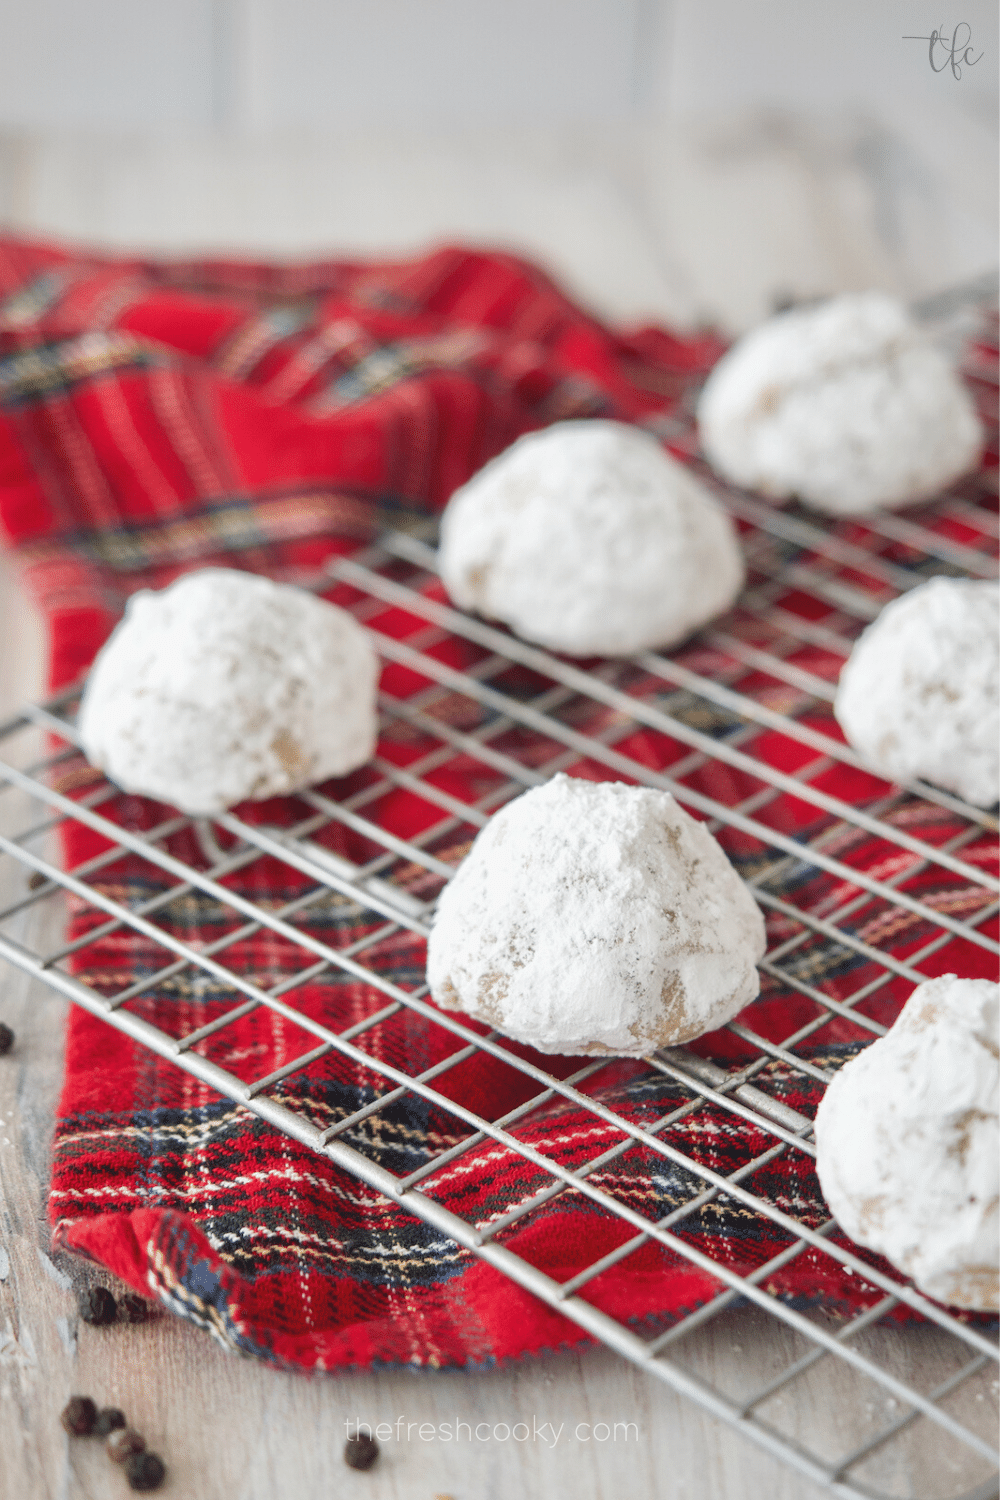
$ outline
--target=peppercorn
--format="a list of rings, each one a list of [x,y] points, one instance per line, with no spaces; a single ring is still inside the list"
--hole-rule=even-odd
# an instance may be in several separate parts
[[[348,1438],[344,1447],[344,1460],[347,1465],[358,1470],[366,1470],[372,1467],[379,1455],[379,1447],[374,1438],[368,1434],[360,1432]]]
[[[138,1432],[126,1426],[122,1426],[111,1433],[106,1442],[106,1450],[110,1458],[116,1463],[124,1464],[132,1457],[143,1452],[145,1448],[145,1439]]]
[[[118,1408],[104,1408],[99,1411],[93,1427],[93,1432],[96,1437],[107,1438],[113,1431],[126,1427],[126,1419],[124,1413]]]
[[[117,1312],[117,1303],[112,1293],[105,1287],[97,1286],[81,1293],[78,1304],[80,1316],[87,1323],[96,1326],[103,1326],[114,1322]]]
[[[126,1463],[125,1470],[126,1477],[131,1488],[136,1491],[150,1491],[159,1488],[165,1476],[165,1466],[159,1456],[151,1452],[141,1452],[131,1456]]]
[[[28,877],[28,886],[32,889],[37,889],[46,883],[47,877],[40,871],[36,870]]]
[[[96,1405],[90,1397],[72,1396],[62,1412],[60,1420],[66,1431],[72,1435],[79,1436],[90,1435],[93,1430],[97,1415]]]
[[[134,1293],[128,1293],[118,1302],[118,1316],[121,1321],[134,1324],[146,1321],[150,1315],[150,1305],[146,1300]]]
[[[4,1023],[0,1023],[0,1056],[10,1051],[15,1039],[15,1035],[12,1029]]]

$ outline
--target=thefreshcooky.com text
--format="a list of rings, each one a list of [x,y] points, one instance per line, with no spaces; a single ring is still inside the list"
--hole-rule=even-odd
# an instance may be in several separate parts
[[[382,1443],[411,1441],[430,1442],[535,1442],[553,1448],[561,1442],[611,1442],[638,1440],[639,1432],[636,1422],[606,1422],[554,1423],[533,1418],[530,1424],[522,1420],[513,1424],[482,1421],[474,1424],[464,1420],[437,1423],[409,1421],[405,1416],[399,1416],[395,1423],[383,1422],[373,1425],[358,1418],[345,1420],[345,1429],[348,1439],[364,1433]]]

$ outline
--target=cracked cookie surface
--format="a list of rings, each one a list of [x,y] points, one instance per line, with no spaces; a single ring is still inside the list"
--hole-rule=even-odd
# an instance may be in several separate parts
[[[983,446],[983,430],[970,395],[944,354],[931,342],[900,301],[878,292],[845,295],[778,315],[742,338],[714,367],[698,403],[700,438],[709,461],[727,480],[777,499],[795,496],[816,509],[835,514],[855,514],[914,503],[933,496],[975,465]]]
[[[429,942],[427,974],[433,998],[445,1008],[462,1010],[545,1052],[644,1056],[659,1046],[679,1044],[718,1026],[754,999],[760,986],[756,966],[765,949],[764,925],[758,906],[713,836],[666,792],[611,782],[597,783],[561,774],[508,803],[482,830],[439,902]]]
[[[84,691],[78,722],[86,756],[124,790],[158,798],[192,815],[211,815],[239,802],[293,792],[330,777],[342,775],[369,759],[375,746],[378,660],[365,632],[348,613],[306,591],[238,570],[210,568],[186,574],[161,591],[144,590],[130,597],[124,617],[97,656]]]
[[[918,777],[958,794],[973,805],[991,807],[1000,798],[1000,590],[995,583],[936,577],[890,603],[858,639],[840,675],[833,711],[850,744],[890,778],[906,782]]]
[[[450,596],[461,607],[504,622],[525,639],[574,656],[618,656],[678,642],[730,607],[746,577],[742,552],[733,523],[709,490],[648,433],[623,423],[599,419],[560,422],[519,439],[452,495],[441,521],[440,572]]]
[[[817,1169],[825,1198],[842,1229],[855,1241],[884,1255],[930,1296],[951,1305],[984,1310],[997,1309],[1000,1284],[997,1141],[999,1076],[998,984],[985,980],[964,980],[950,974],[917,986],[890,1032],[844,1066],[829,1084],[816,1116]]]

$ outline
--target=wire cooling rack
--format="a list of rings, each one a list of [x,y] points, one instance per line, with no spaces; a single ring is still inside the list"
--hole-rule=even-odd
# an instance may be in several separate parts
[[[433,746],[405,764],[380,753],[350,794],[304,793],[304,816],[294,828],[261,827],[232,811],[208,822],[171,815],[143,834],[122,825],[117,789],[94,776],[68,797],[65,771],[78,763],[74,689],[1,725],[0,779],[36,800],[28,826],[0,839],[0,850],[29,874],[28,888],[0,914],[0,955],[382,1193],[654,1375],[839,1496],[873,1496],[871,1463],[924,1422],[950,1450],[961,1494],[983,1500],[998,1493],[991,1432],[961,1395],[995,1378],[996,1341],[981,1320],[965,1320],[932,1303],[880,1262],[756,1190],[747,1166],[727,1175],[680,1156],[698,1191],[665,1218],[654,1223],[601,1187],[596,1173],[639,1142],[671,1159],[662,1127],[711,1106],[750,1123],[771,1141],[765,1158],[814,1153],[811,1121],[768,1091],[766,1070],[773,1062],[822,1084],[828,1077],[809,1048],[835,1018],[871,1041],[887,1029],[878,1004],[977,949],[995,957],[999,883],[991,870],[996,817],[932,786],[877,783],[840,738],[831,714],[834,683],[853,640],[888,600],[935,574],[992,579],[997,537],[995,484],[982,474],[922,509],[832,523],[715,485],[742,529],[750,583],[733,613],[675,652],[586,665],[557,658],[448,607],[426,539],[399,530],[308,581],[355,611],[388,664],[380,700],[385,725],[412,729]],[[429,1003],[425,984],[397,982],[365,961],[373,946],[396,933],[426,936],[437,891],[492,810],[560,770],[666,788],[741,856],[741,866],[769,921],[769,952],[761,967],[765,992],[797,998],[797,1028],[777,1041],[756,1032],[749,1012],[726,1029],[741,1053],[736,1066],[679,1047],[655,1054],[648,1065],[679,1088],[684,1102],[652,1125],[637,1126],[585,1091],[601,1059],[562,1079]],[[666,1328],[644,1328],[608,1315],[587,1299],[588,1284],[652,1240],[717,1278],[718,1295]],[[504,1243],[505,1233],[549,1200],[573,1191],[635,1231],[624,1243],[560,1284]],[[740,1392],[711,1383],[684,1361],[685,1338],[736,1303],[751,1303],[796,1336],[794,1357],[764,1379],[749,1361]],[[847,1452],[821,1452],[780,1420],[780,1405],[822,1360],[842,1361],[891,1415],[866,1424]],[[435,1172],[492,1138],[546,1172],[549,1184],[496,1220],[476,1223],[434,1185]],[[405,1176],[371,1159],[355,1126],[407,1095],[438,1105],[459,1122],[463,1137]],[[206,1054],[225,1029],[256,1006],[269,1006],[302,1025],[313,1045],[267,1077],[237,1075]],[[383,1093],[325,1130],[288,1105],[280,1087],[321,1058],[340,1055],[382,1075]],[[684,1220],[712,1199],[728,1201],[785,1237],[781,1252],[744,1277],[684,1239]],[[522,1142],[515,1129],[551,1101],[569,1100],[621,1133],[621,1143],[572,1171]],[[775,1296],[769,1278],[807,1252],[853,1272],[880,1296],[852,1316],[818,1317]],[[173,1037],[129,1005],[179,969],[210,976],[235,1003],[199,1030]],[[478,1050],[503,1059],[538,1091],[509,1115],[487,1120],[439,1090],[446,1073]],[[902,1308],[948,1339],[950,1374],[936,1385],[895,1375],[869,1335]],[[406,1007],[447,1031],[453,1052],[416,1076],[365,1049],[373,1025]],[[114,931],[141,933],[162,955],[161,965],[110,996],[77,978],[88,944]],[[366,1021],[340,1031],[296,1010],[296,988],[321,972],[346,974],[371,986],[380,1003]],[[9,932],[15,917],[61,888],[95,919],[87,931],[49,952],[31,951]],[[333,890],[374,915],[372,938],[340,950],[316,938],[297,919],[312,900]],[[294,945],[298,970],[268,988],[227,966],[227,948],[249,932],[270,930]],[[308,893],[283,909],[254,906],[223,881],[267,855],[307,878]],[[212,944],[190,944],[157,924],[158,911],[190,892],[221,901],[237,926]],[[118,898],[99,877],[126,853],[139,857],[168,889],[142,903]],[[76,824],[103,836],[110,846],[67,873],[46,854],[52,831]],[[400,789],[418,798],[429,814],[418,837],[397,837],[380,811]],[[981,346],[967,365],[991,416],[996,368]],[[322,841],[333,828],[350,829],[369,854],[360,864],[334,854]],[[180,862],[167,846],[184,829],[196,834],[204,864]],[[459,762],[474,772],[476,800],[457,797],[446,773]],[[29,765],[16,747],[42,729],[51,752]],[[884,853],[875,865],[852,864],[852,848],[873,837]],[[691,426],[682,419],[661,434],[684,447]],[[856,773],[850,802],[836,792],[845,771]]]

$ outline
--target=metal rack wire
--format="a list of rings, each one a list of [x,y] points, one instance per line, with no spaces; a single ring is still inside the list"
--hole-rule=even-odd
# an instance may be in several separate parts
[[[733,614],[678,651],[586,667],[555,657],[450,608],[436,580],[434,550],[412,533],[394,532],[311,580],[356,612],[406,688],[382,687],[383,719],[434,743],[406,764],[379,754],[358,789],[337,799],[319,789],[303,794],[304,816],[293,828],[260,827],[233,811],[206,823],[172,815],[144,834],[122,825],[115,788],[97,778],[73,796],[53,785],[53,772],[78,760],[73,690],[0,726],[0,737],[14,753],[0,764],[0,779],[28,793],[44,811],[0,843],[0,852],[30,873],[29,888],[0,914],[0,955],[359,1179],[549,1304],[592,1335],[838,1495],[872,1496],[864,1464],[921,1421],[980,1465],[971,1496],[997,1494],[993,1444],[949,1409],[951,1396],[992,1369],[998,1350],[990,1332],[935,1305],[875,1260],[753,1190],[753,1161],[727,1176],[679,1154],[664,1136],[672,1120],[711,1105],[767,1134],[767,1158],[813,1151],[810,1120],[767,1091],[766,1068],[776,1061],[823,1084],[829,1075],[811,1060],[808,1044],[836,1017],[873,1039],[887,1029],[875,1013],[897,979],[915,984],[941,969],[952,943],[1000,954],[994,931],[1000,883],[988,868],[996,817],[931,786],[874,783],[850,802],[827,787],[829,771],[866,768],[840,738],[829,711],[838,670],[855,637],[889,599],[935,573],[995,578],[996,496],[982,475],[922,511],[830,523],[729,490],[718,490],[743,529],[751,582]],[[734,1067],[681,1048],[662,1051],[648,1065],[680,1088],[683,1103],[652,1123],[636,1124],[585,1091],[605,1060],[590,1060],[565,1079],[428,1003],[426,985],[393,981],[367,961],[373,947],[398,932],[427,936],[435,897],[469,840],[503,802],[563,769],[665,788],[742,851],[744,871],[770,922],[764,984],[808,1003],[810,1018],[778,1041],[757,1033],[746,1017],[727,1028],[745,1058]],[[899,1403],[895,1416],[838,1455],[820,1455],[780,1426],[768,1404],[825,1358],[842,1361]],[[599,1310],[585,1295],[591,1282],[652,1241],[714,1276],[719,1294],[666,1329],[639,1328]],[[736,1395],[715,1388],[683,1362],[684,1338],[742,1298],[799,1335],[804,1349],[778,1374]],[[624,1243],[560,1283],[505,1244],[506,1232],[563,1192],[575,1192],[634,1231]],[[547,1184],[492,1222],[471,1222],[435,1185],[435,1174],[490,1138],[535,1165]],[[462,1137],[408,1174],[393,1173],[365,1152],[355,1126],[406,1095],[425,1099],[458,1122]],[[904,1306],[952,1339],[958,1365],[938,1388],[922,1391],[882,1366],[861,1336]],[[684,1219],[720,1195],[787,1235],[780,1253],[746,1277],[684,1239]],[[831,1259],[882,1293],[877,1302],[833,1325],[789,1304],[769,1290],[769,1277],[808,1251]],[[654,1223],[599,1185],[600,1170],[639,1143],[694,1174],[699,1190],[667,1217]],[[383,1091],[363,1108],[323,1129],[288,1104],[278,1085],[329,1056],[348,1059],[381,1076]],[[294,1060],[264,1077],[243,1077],[207,1055],[226,1027],[261,1005],[287,1017],[312,1039]],[[616,1130],[621,1142],[572,1170],[524,1142],[516,1130],[552,1100],[569,1101]],[[210,1023],[177,1037],[153,1025],[129,1004],[181,969],[209,975],[234,1001]],[[509,1114],[489,1120],[441,1089],[444,1075],[479,1050],[500,1059],[538,1090]],[[416,1075],[365,1048],[373,1026],[407,1009],[447,1032],[456,1050]],[[85,948],[118,929],[143,935],[161,956],[156,968],[110,996],[77,977]],[[370,986],[381,1002],[364,1021],[340,1030],[296,1009],[296,990],[318,973],[343,973]],[[87,931],[43,954],[9,935],[14,918],[60,889],[95,917]],[[331,889],[375,915],[372,935],[344,950],[317,939],[298,918]],[[240,897],[224,880],[267,855],[307,877],[308,892],[277,911]],[[299,956],[295,973],[266,987],[227,964],[227,949],[257,929],[281,935]],[[158,913],[187,892],[219,901],[237,925],[211,944],[191,945],[157,922]],[[99,878],[126,851],[141,858],[167,888],[143,903],[114,897]],[[85,825],[111,846],[68,872],[46,852],[54,829]],[[414,794],[431,814],[417,837],[397,837],[381,801],[397,789]],[[324,846],[323,833],[339,825],[363,841],[369,857],[353,864]],[[476,769],[478,796],[470,803],[448,789],[446,771],[459,761]],[[39,761],[19,768],[16,743],[41,728],[55,747]],[[205,867],[177,859],[167,843],[185,828],[197,833]],[[875,837],[892,852],[874,868],[851,862],[855,841]],[[943,842],[920,837],[918,811],[935,807],[950,821]],[[828,983],[816,954],[843,954],[854,989]],[[657,749],[651,760],[635,750],[637,733]],[[831,876],[819,897],[804,876]],[[791,802],[804,814],[795,828],[784,815]],[[901,957],[899,932],[915,934]]]

